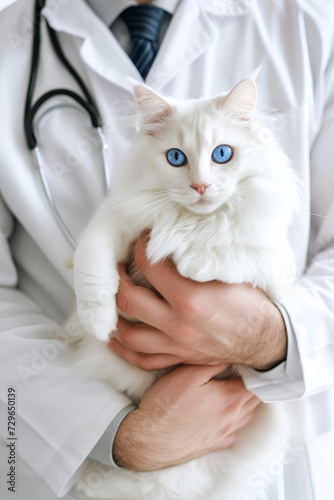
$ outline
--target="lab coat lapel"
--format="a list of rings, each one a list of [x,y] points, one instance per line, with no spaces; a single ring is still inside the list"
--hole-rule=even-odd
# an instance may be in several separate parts
[[[8,7],[12,4],[16,2],[18,0],[2,0],[1,4],[0,5],[0,12]]]
[[[207,51],[217,38],[219,34],[217,26],[217,20],[223,16],[236,16],[243,15],[248,12],[249,6],[252,0],[196,0],[182,0],[179,4],[175,12],[153,65],[147,77],[147,84],[158,89],[166,84]]]
[[[46,6],[43,11],[43,14],[53,29],[70,34],[82,39],[82,43],[80,49],[80,53],[83,60],[90,68],[104,78],[119,86],[132,92],[132,86],[126,77],[126,75],[138,81],[142,81],[142,77],[130,59],[121,47],[109,29],[103,22],[90,8],[87,3],[82,0],[72,0],[62,5],[57,4],[57,9],[53,10],[53,2],[47,2]]]
[[[155,88],[162,87],[203,54],[216,39],[218,35],[216,21],[218,17],[244,14],[248,4],[251,0],[194,0],[181,0],[175,12],[152,67],[147,77],[146,83]],[[121,47],[106,25],[98,17],[83,0],[72,0],[62,4],[57,3],[57,8],[54,7],[54,2],[48,1],[43,12],[49,23],[55,30],[65,32],[83,39],[80,52],[85,63],[101,76],[122,88],[132,91],[132,86],[126,76],[142,82],[142,77],[130,59]]]
[[[202,54],[206,51],[209,46],[213,43],[217,36],[217,30],[214,21],[207,16],[200,5],[198,1],[190,0],[183,0],[179,4],[175,12],[152,67],[147,77],[147,84],[157,89],[161,87],[177,76],[184,68],[188,66]]]

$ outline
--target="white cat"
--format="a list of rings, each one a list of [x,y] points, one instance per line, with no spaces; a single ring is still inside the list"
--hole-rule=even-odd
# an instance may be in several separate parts
[[[128,160],[114,184],[112,195],[103,203],[82,235],[74,260],[75,280],[78,313],[83,327],[94,336],[84,333],[74,352],[72,362],[84,375],[105,381],[137,402],[159,376],[159,372],[145,372],[129,364],[108,349],[104,343],[115,328],[118,314],[115,299],[119,283],[117,263],[128,260],[133,243],[144,229],[151,230],[147,253],[152,262],[171,257],[181,275],[197,281],[220,280],[227,283],[249,282],[265,291],[271,300],[277,300],[288,292],[294,280],[294,258],[287,239],[287,229],[298,201],[296,178],[289,161],[275,139],[263,141],[265,127],[256,110],[256,83],[251,77],[240,82],[231,92],[209,99],[179,101],[163,97],[144,85],[135,85],[134,90],[141,117],[141,126]],[[202,494],[209,498],[214,484],[224,484],[224,500],[235,499],[252,468],[271,453],[275,453],[282,442],[285,430],[279,405],[262,405],[257,409],[253,421],[239,433],[237,442],[231,449],[213,453],[180,465],[150,472],[137,472],[124,469],[111,471],[99,486],[92,490],[91,497],[109,500],[193,500]],[[90,463],[81,474],[81,478],[102,466]]]

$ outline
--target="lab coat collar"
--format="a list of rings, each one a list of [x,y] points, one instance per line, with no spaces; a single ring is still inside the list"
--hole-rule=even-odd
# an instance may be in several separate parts
[[[217,29],[216,20],[216,16],[230,16],[243,15],[248,12],[249,6],[252,0],[196,0],[183,0],[178,5],[175,14],[172,19],[150,71],[147,77],[146,83],[157,90],[165,85],[181,71],[185,66],[189,65],[208,49],[208,47],[215,41],[219,34]],[[182,23],[178,20],[182,18]]]
[[[91,69],[106,79],[121,87],[130,91],[132,86],[125,75],[140,81],[141,77],[138,71],[110,31],[107,25],[93,12],[88,4],[83,0],[62,0],[62,4],[56,3],[52,0],[47,0],[45,8],[43,10],[43,14],[52,28],[57,31],[66,33],[81,39],[80,53],[83,60]],[[117,71],[114,69],[117,64]]]
[[[238,15],[243,14],[250,4],[252,0],[196,0],[201,4],[201,8],[205,10],[214,14],[221,15]],[[58,11],[61,6],[71,2],[68,0],[62,0],[61,4],[52,0],[47,0],[49,9],[52,3],[53,9]],[[0,11],[3,10],[12,4],[19,0],[2,0],[0,7]],[[167,11],[170,12],[170,11],[166,3],[166,6],[162,5],[159,5]],[[175,1],[176,6],[177,1]],[[163,0],[161,0],[162,4]],[[59,4],[56,6],[55,4]],[[174,5],[173,10],[174,12]]]
[[[146,80],[147,84],[157,89],[162,87],[179,73],[184,67],[189,65],[200,56],[217,37],[216,16],[222,16],[241,15],[245,13],[251,0],[181,0],[178,5],[154,62]],[[86,64],[103,77],[123,88],[132,91],[132,86],[126,76],[142,82],[142,77],[130,59],[120,46],[106,25],[91,9],[84,0],[64,0],[60,3],[53,0],[47,0],[43,13],[51,26],[57,31],[64,32],[82,38],[81,55]],[[182,17],[182,24],[178,21]]]
[[[91,9],[85,1],[81,0],[64,0],[60,3],[53,0],[47,0],[43,10],[43,14],[52,28],[57,31],[64,32],[84,39],[89,36],[92,32],[93,25],[92,20],[93,18]]]
[[[206,11],[201,9],[204,2],[189,0],[183,0],[178,6],[169,26],[147,78],[146,83],[154,88],[159,89],[167,83],[179,73],[184,67],[189,65],[203,53],[204,53],[209,45],[214,42],[218,35],[214,20],[208,16]]]
[[[12,4],[16,2],[18,0],[2,0],[2,2],[0,6],[0,11],[4,10]]]
[[[246,14],[251,6],[252,0],[197,0],[202,10],[215,15],[220,16],[237,16]]]

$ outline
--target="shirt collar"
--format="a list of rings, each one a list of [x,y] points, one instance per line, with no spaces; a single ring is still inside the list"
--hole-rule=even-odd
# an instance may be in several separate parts
[[[237,15],[245,13],[245,10],[251,6],[253,0],[197,0],[202,10],[218,15]],[[85,0],[91,7],[94,3],[94,9],[98,14],[101,17],[106,14],[106,20],[110,18],[111,20],[109,24],[114,21],[125,8],[136,3],[134,0],[115,0],[111,2],[107,2],[106,0]],[[167,12],[173,14],[181,0],[153,0],[152,3],[162,8]],[[46,5],[49,5],[49,12],[55,17],[56,11],[61,10],[61,4],[57,3],[56,7],[50,5],[55,2],[52,0],[46,0]],[[19,0],[1,0],[0,11],[4,10],[5,8],[18,1]],[[102,10],[105,6],[108,10]]]
[[[86,0],[86,2],[99,17],[104,20],[105,24],[109,26],[116,20],[123,10],[130,6],[134,5],[138,5],[135,0],[115,0],[111,1],[101,0]],[[161,8],[172,15],[173,14],[180,0],[153,0],[151,4]]]

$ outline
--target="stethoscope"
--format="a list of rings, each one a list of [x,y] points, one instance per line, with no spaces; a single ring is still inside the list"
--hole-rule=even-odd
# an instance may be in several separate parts
[[[90,92],[79,75],[65,56],[63,51],[59,43],[56,32],[46,23],[51,42],[55,53],[63,65],[77,82],[84,94],[85,98],[69,89],[61,88],[52,90],[45,93],[32,105],[32,101],[35,88],[38,71],[41,37],[41,11],[45,4],[45,0],[35,0],[33,40],[31,68],[28,87],[25,104],[24,117],[24,130],[27,143],[29,150],[33,153],[45,193],[48,204],[57,223],[63,233],[74,249],[78,244],[75,239],[58,210],[48,181],[41,153],[37,141],[34,129],[34,121],[36,114],[43,104],[50,99],[56,96],[66,96],[76,101],[77,105],[69,104],[60,104],[48,109],[44,114],[60,107],[85,109],[89,116],[92,124],[96,130],[101,141],[101,149],[103,161],[104,181],[105,194],[108,195],[110,191],[110,175],[107,163],[107,153],[108,145],[102,129],[102,122],[100,114],[96,104]]]

